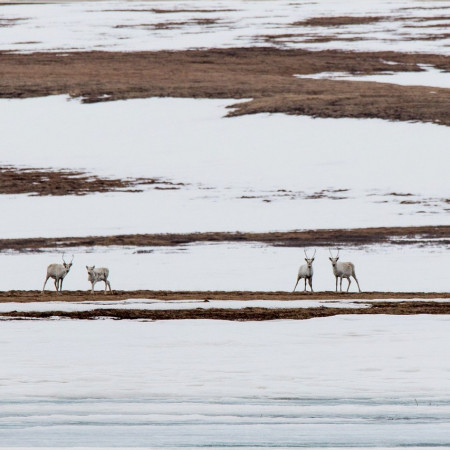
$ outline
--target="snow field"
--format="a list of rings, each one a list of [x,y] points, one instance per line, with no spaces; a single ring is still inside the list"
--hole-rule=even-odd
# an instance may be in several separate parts
[[[97,175],[116,177],[155,177],[188,184],[178,190],[146,190],[142,193],[112,193],[83,196],[37,197],[22,195],[1,195],[0,202],[3,218],[0,224],[0,236],[6,238],[105,235],[129,233],[157,233],[211,231],[254,231],[381,226],[438,225],[448,223],[448,178],[446,161],[448,157],[449,128],[430,124],[394,123],[378,120],[330,119],[265,114],[234,118],[223,118],[231,100],[155,99],[131,100],[87,105],[59,96],[24,100],[0,100],[0,133],[3,152],[1,163],[25,167],[42,167],[82,169]]]
[[[296,282],[298,267],[305,262],[302,248],[273,247],[257,244],[224,244],[197,244],[175,247],[134,248],[104,247],[65,249],[66,255],[75,254],[74,264],[63,283],[63,290],[91,290],[85,266],[108,267],[110,271],[109,279],[113,290],[218,290],[231,291],[235,290],[264,291],[292,291]],[[362,291],[431,292],[449,292],[448,272],[449,256],[445,245],[436,247],[402,246],[376,246],[359,248],[346,248],[341,250],[341,261],[352,261],[355,265],[357,275]],[[41,290],[44,283],[47,265],[61,261],[62,253],[50,251],[41,253],[0,253],[0,270],[6,275],[0,279],[0,290]],[[327,248],[318,248],[314,265],[313,288],[317,291],[331,291],[335,289],[335,281]],[[46,290],[55,291],[51,278],[46,285]],[[96,283],[96,291],[104,290],[104,283]],[[303,291],[304,283],[302,279],[297,286],[297,291]],[[350,291],[357,292],[356,282],[352,281]],[[347,281],[343,280],[343,289],[347,290]],[[150,253],[135,253],[143,250]]]
[[[327,79],[357,81],[368,81],[375,82],[396,84],[408,86],[426,86],[444,88],[450,88],[450,77],[448,73],[425,65],[421,65],[423,71],[419,72],[393,72],[370,75],[358,75],[342,72],[326,72],[308,75],[296,75],[297,78]]]
[[[127,1],[65,2],[33,5],[29,3],[22,5],[15,4],[2,6],[4,26],[0,28],[0,49],[18,52],[50,51],[55,52],[87,51],[91,50],[112,51],[176,50],[218,47],[267,46],[274,45],[281,48],[299,48],[315,50],[336,49],[355,51],[393,51],[449,54],[447,32],[448,24],[447,17],[450,6],[448,1],[358,1],[322,0],[318,2],[309,2],[285,0],[249,1],[190,0],[181,2],[153,1]],[[333,27],[304,26],[292,24],[314,17],[330,17],[335,16],[366,16],[383,18],[380,22]],[[423,17],[431,19],[424,23],[416,20]],[[321,42],[314,42],[314,38],[321,38]],[[267,41],[267,34],[273,38]]]

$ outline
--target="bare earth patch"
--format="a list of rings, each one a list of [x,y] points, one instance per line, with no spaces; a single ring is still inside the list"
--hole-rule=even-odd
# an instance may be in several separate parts
[[[406,315],[425,314],[450,314],[450,303],[437,300],[450,298],[450,293],[408,293],[376,292],[357,294],[338,294],[327,292],[309,294],[277,292],[191,292],[145,291],[115,292],[109,295],[99,294],[94,296],[88,293],[79,291],[71,292],[40,294],[36,291],[11,291],[0,293],[0,302],[24,302],[57,300],[67,302],[101,300],[116,300],[138,298],[147,298],[163,300],[241,300],[309,300],[316,299],[325,300],[348,299],[352,301],[364,300],[364,304],[369,303],[369,307],[363,308],[318,307],[302,308],[287,308],[273,309],[261,307],[251,307],[239,309],[226,309],[220,308],[204,309],[200,308],[192,309],[150,310],[134,309],[95,309],[88,311],[65,312],[61,311],[29,312],[13,311],[0,314],[0,318],[12,320],[62,318],[91,320],[101,318],[136,320],[165,320],[204,319],[242,321],[284,320],[301,320],[339,315],[374,314]],[[387,301],[370,302],[370,299],[387,299]],[[406,301],[413,298],[420,299],[415,301]],[[389,301],[397,298],[402,301]]]
[[[409,245],[413,244],[450,246],[450,226],[424,226],[420,227],[403,227],[317,230],[255,233],[221,232],[174,234],[144,234],[101,236],[50,238],[0,239],[0,251],[13,250],[23,252],[54,248],[67,248],[101,246],[129,246],[133,247],[172,246],[199,243],[240,242],[238,243],[256,242],[268,245],[290,247],[329,247],[356,246],[380,244],[403,245]]]
[[[388,20],[388,18],[383,16],[330,16],[328,17],[315,17],[311,18],[301,21],[294,22],[290,25],[295,26],[310,26],[333,27],[339,26],[358,25],[363,25]]]
[[[154,291],[148,290],[126,291],[114,291],[105,295],[101,290],[92,295],[89,291],[64,291],[60,294],[54,291],[47,291],[43,294],[39,291],[20,291],[0,291],[0,303],[9,302],[46,302],[54,300],[59,302],[102,301],[115,301],[131,299],[178,300],[237,300],[241,301],[254,300],[330,300],[348,300],[354,302],[360,300],[366,302],[372,300],[400,300],[421,299],[425,300],[450,299],[450,293],[392,292],[335,293],[330,291],[318,292],[294,292],[276,291],[272,292],[262,291]]]
[[[310,74],[331,71],[367,74],[397,71],[421,71],[420,63],[450,71],[450,56],[380,52],[362,52],[287,50],[254,47],[248,48],[146,52],[84,52],[61,55],[53,53],[16,54],[0,53],[0,98],[22,98],[62,94],[83,98],[83,102],[96,102],[122,99],[155,97],[253,99],[230,107],[229,116],[260,113],[282,113],[320,117],[380,118],[390,120],[433,122],[450,126],[450,89],[354,81],[302,79],[296,78],[295,74]]]
[[[124,179],[102,178],[98,176],[79,171],[63,170],[53,170],[33,168],[22,169],[10,166],[0,166],[0,194],[29,194],[39,196],[86,195],[92,193],[101,193],[118,191],[133,192],[142,192],[142,186],[147,185],[152,185],[154,189],[164,189],[162,188],[178,189],[183,183],[177,184],[158,179],[146,178],[130,178]]]
[[[211,13],[232,12],[236,11],[232,9],[181,9],[183,8],[177,9],[168,9],[152,8],[150,9],[112,9],[104,10],[104,12],[138,12],[142,13],[142,12],[146,13],[151,12],[157,14],[163,14],[184,13]]]
[[[157,23],[143,24],[128,25],[128,24],[121,25],[117,25],[113,28],[133,28],[153,30],[164,30],[179,29],[184,27],[193,25],[198,26],[210,26],[215,24],[219,22],[219,19],[211,18],[196,18],[186,21],[170,21]]]

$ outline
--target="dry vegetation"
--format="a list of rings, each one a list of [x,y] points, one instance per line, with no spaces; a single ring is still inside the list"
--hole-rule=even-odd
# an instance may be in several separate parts
[[[182,183],[175,184],[164,180],[148,178],[132,178],[122,179],[104,178],[78,171],[66,170],[55,170],[31,168],[26,169],[9,166],[0,166],[0,194],[29,194],[39,196],[84,195],[95,192],[100,193],[116,191],[135,192],[142,192],[142,186],[146,185],[150,185],[157,189],[161,189],[165,187],[168,189],[176,189],[180,187]]]
[[[340,26],[357,25],[364,25],[377,22],[382,21],[388,20],[389,18],[382,16],[330,16],[326,17],[316,17],[310,18],[305,20],[292,23],[292,26],[309,26],[332,27]]]
[[[187,21],[169,21],[156,23],[140,24],[129,25],[129,24],[116,25],[114,28],[133,28],[153,30],[164,30],[177,29],[192,25],[203,26],[209,26],[217,24],[219,21],[219,19],[213,18],[195,18]]]
[[[300,320],[341,315],[372,314],[408,315],[423,314],[450,314],[450,303],[446,302],[421,300],[422,301],[372,302],[368,308],[311,307],[307,308],[281,308],[273,309],[261,307],[251,307],[239,309],[225,309],[221,308],[205,309],[199,308],[187,310],[177,310],[101,309],[86,311],[63,312],[58,310],[41,312],[24,312],[14,311],[0,314],[3,319],[46,319],[53,318],[86,319],[90,320],[101,318],[136,320],[165,320],[204,319],[242,321],[285,320]],[[164,298],[178,296],[184,299],[191,298],[208,300],[213,298],[224,299],[229,298],[242,300],[269,298],[277,300],[286,299],[337,298],[335,293],[322,293],[311,295],[306,295],[279,293],[221,293],[199,292],[197,293],[172,293]],[[438,298],[449,298],[449,294],[424,294],[371,293],[367,294],[341,294],[339,298],[350,298],[354,300],[376,298],[425,298],[429,299]],[[75,296],[66,293],[58,296],[58,300],[70,301],[77,300],[93,300],[91,295],[84,293]],[[138,298],[142,298],[150,293],[151,298],[162,297],[158,292],[139,291]],[[121,298],[133,298],[137,293],[129,292],[124,297],[123,293],[114,296],[115,301]],[[6,301],[17,301],[17,296],[13,293],[7,293]],[[48,301],[49,294],[41,297]],[[111,296],[102,296],[107,299],[111,300]],[[100,301],[100,296],[94,296]]]
[[[33,302],[46,302],[50,301],[67,302],[98,301],[115,301],[131,299],[178,300],[237,300],[241,301],[256,300],[325,300],[332,301],[339,300],[362,301],[366,302],[372,300],[398,300],[419,299],[423,300],[450,299],[450,293],[392,292],[335,293],[336,292],[294,292],[276,291],[272,292],[262,291],[154,291],[148,290],[126,291],[116,291],[112,293],[104,294],[101,290],[92,295],[89,291],[64,291],[60,294],[54,291],[45,291],[42,295],[40,291],[0,291],[0,303],[9,302],[18,302],[22,303]]]
[[[218,98],[253,99],[233,106],[229,116],[266,112],[328,117],[380,118],[391,120],[433,122],[450,125],[450,89],[338,80],[297,79],[294,75],[333,71],[368,74],[390,71],[420,71],[418,64],[428,64],[450,72],[450,56],[407,54],[389,52],[362,52],[283,50],[272,48],[235,48],[231,49],[116,53],[112,52],[84,52],[61,55],[53,53],[16,54],[0,53],[0,98],[21,98],[62,94],[80,97],[87,103],[119,99],[157,97]]]
[[[378,244],[407,245],[420,243],[422,245],[436,245],[436,238],[440,246],[450,246],[450,226],[420,226],[418,227],[394,227],[347,229],[333,229],[279,232],[248,233],[232,232],[217,232],[174,234],[143,234],[100,236],[51,238],[0,239],[0,251],[12,250],[24,252],[31,251],[39,251],[43,249],[77,247],[106,246],[132,246],[141,247],[164,246],[174,246],[194,243],[241,242],[257,242],[274,246],[297,247],[330,247],[357,246]]]

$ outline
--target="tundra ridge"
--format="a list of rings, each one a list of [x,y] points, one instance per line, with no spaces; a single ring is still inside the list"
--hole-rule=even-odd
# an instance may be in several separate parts
[[[450,70],[450,56],[427,54],[388,52],[355,52],[336,50],[315,51],[278,49],[267,47],[245,47],[241,48],[171,51],[111,52],[91,51],[66,54],[44,53],[18,54],[0,52],[0,98],[27,98],[66,94],[88,103],[137,98],[162,97],[225,99],[246,99],[247,101],[230,105],[229,116],[262,113],[281,113],[328,118],[376,118],[395,121],[416,121],[450,125],[450,89],[423,86],[403,86],[387,83],[306,79],[295,78],[297,74],[307,75],[328,71],[331,66],[334,71],[364,74],[422,71],[421,65],[429,65],[445,71]]]
[[[263,232],[206,232],[178,233],[126,234],[102,236],[63,237],[0,239],[0,251],[32,252],[47,249],[54,249],[99,246],[103,247],[114,246],[158,247],[183,245],[197,243],[238,242],[256,242],[267,245],[289,247],[324,247],[357,246],[378,244],[405,245],[417,244],[424,245],[437,245],[448,246],[450,242],[450,226],[446,225],[439,226],[381,227],[337,229],[321,229]]]
[[[47,291],[43,294],[37,290],[22,290],[0,291],[0,303],[11,302],[47,302],[53,299],[59,302],[102,301],[108,301],[134,299],[177,300],[296,300],[387,300],[403,300],[418,299],[425,300],[450,299],[450,292],[364,292],[360,293],[354,292],[345,292],[337,294],[333,291],[312,292],[262,291],[173,291],[163,290],[159,291],[149,290],[133,290],[127,291],[115,290],[111,293],[105,294],[99,291],[92,295],[89,290],[64,291],[60,293],[53,291]]]

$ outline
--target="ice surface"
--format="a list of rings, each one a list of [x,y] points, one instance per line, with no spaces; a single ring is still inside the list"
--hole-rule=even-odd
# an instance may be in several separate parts
[[[218,244],[197,244],[175,247],[134,248],[130,247],[65,249],[67,255],[75,252],[74,265],[64,281],[63,290],[90,290],[91,285],[87,278],[86,265],[109,268],[112,289],[123,290],[149,289],[154,290],[221,290],[228,291],[239,290],[262,291],[293,291],[299,265],[305,264],[303,248],[273,247],[257,244]],[[423,247],[415,246],[387,246],[352,247],[341,249],[341,261],[353,261],[362,291],[435,292],[448,292],[450,287],[448,273],[450,255],[446,246]],[[54,251],[39,253],[0,253],[0,272],[6,275],[0,278],[0,290],[37,290],[42,288],[48,264],[61,262],[61,253]],[[313,287],[317,291],[330,291],[336,288],[327,248],[318,248],[314,265]],[[49,280],[45,289],[54,291],[54,284]],[[100,282],[95,286],[97,291],[104,290],[104,283]],[[301,279],[296,290],[302,291],[305,283]],[[353,280],[350,291],[357,291],[356,284]],[[343,289],[347,290],[347,280],[343,281]],[[135,253],[144,249],[150,253]]]
[[[392,72],[369,75],[358,75],[342,72],[326,72],[308,75],[296,75],[296,77],[301,78],[326,79],[331,79],[357,81],[366,81],[404,85],[413,86],[427,86],[443,88],[450,88],[450,73],[436,69],[432,67],[422,65],[423,72]]]
[[[378,120],[330,119],[264,114],[233,118],[223,118],[232,100],[148,99],[111,102],[89,105],[59,96],[24,100],[0,100],[0,143],[2,148],[1,163],[31,167],[85,169],[95,174],[118,177],[158,177],[189,184],[178,190],[146,190],[142,193],[113,193],[83,196],[33,197],[22,195],[0,195],[0,234],[2,238],[210,231],[253,231],[380,226],[447,224],[450,212],[448,198],[448,145],[450,141],[450,128],[431,124],[395,123]]]
[[[448,1],[374,0],[358,1],[322,0],[318,2],[283,0],[251,1],[192,0],[180,2],[154,1],[113,1],[65,2],[44,5],[16,4],[2,6],[2,26],[0,30],[0,50],[10,50],[18,52],[46,51],[61,52],[96,50],[107,51],[174,50],[197,48],[276,45],[281,48],[334,49],[369,51],[391,50],[395,51],[449,54],[448,21],[444,19],[448,14],[450,5]],[[382,17],[382,21],[359,25],[312,27],[293,24],[312,17],[325,17],[330,16],[361,16]],[[420,17],[436,20],[419,21]]]
[[[2,322],[0,329],[0,351],[2,358],[0,393],[0,446],[82,446],[111,447],[246,446],[339,446],[344,447],[446,446],[450,445],[450,360],[446,358],[450,327],[448,316],[340,316],[314,320],[237,323],[217,321],[134,322],[124,321],[48,321]]]

